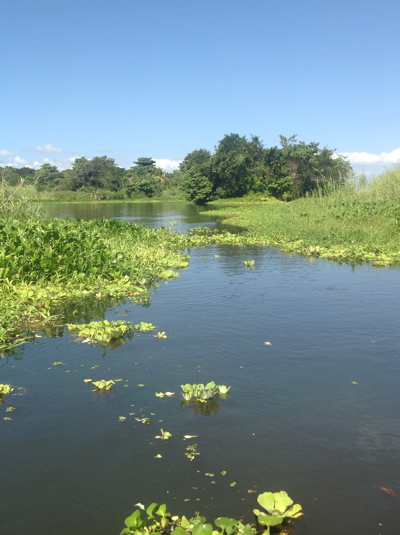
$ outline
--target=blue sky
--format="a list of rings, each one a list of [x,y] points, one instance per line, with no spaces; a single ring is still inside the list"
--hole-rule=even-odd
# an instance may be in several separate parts
[[[296,135],[304,142],[316,141],[347,155],[357,171],[378,172],[400,159],[400,0],[149,0],[2,0],[1,5],[2,28],[0,35],[2,82],[0,88],[1,118],[0,141],[0,162],[4,165],[39,167],[44,162],[54,163],[61,169],[70,167],[74,158],[108,155],[123,167],[130,167],[138,157],[151,156],[170,169],[189,152],[199,148],[213,149],[224,134],[258,135],[267,147],[279,145],[279,135]]]

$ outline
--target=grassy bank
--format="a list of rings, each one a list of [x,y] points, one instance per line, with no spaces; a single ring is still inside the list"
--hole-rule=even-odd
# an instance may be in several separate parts
[[[325,258],[331,260],[359,264],[365,262],[371,263],[376,266],[400,265],[400,168],[398,167],[385,173],[363,188],[358,188],[353,186],[333,191],[328,195],[305,198],[288,203],[272,201],[250,203],[239,201],[221,204],[216,202],[216,210],[210,213],[246,230],[245,236],[240,239],[279,247],[286,252],[294,252],[309,256]]]
[[[185,239],[165,229],[152,229],[142,226],[130,225],[120,221],[95,220],[87,222],[76,220],[41,219],[32,215],[18,219],[8,216],[0,219],[0,238],[2,245],[0,253],[0,349],[13,347],[33,338],[38,330],[53,330],[67,321],[83,321],[88,300],[95,300],[101,316],[108,307],[128,297],[143,300],[148,298],[147,289],[157,281],[177,277],[175,270],[187,267],[187,258],[179,252],[184,248]],[[74,317],[64,317],[68,310]]]
[[[244,245],[254,244],[280,247],[284,251],[356,264],[368,262],[376,266],[400,265],[400,167],[383,174],[370,184],[361,188],[352,186],[332,191],[329,195],[312,197],[288,203],[271,200],[238,200],[223,204],[215,204],[216,210],[209,213],[244,229],[240,234],[197,228],[188,236],[179,235],[167,229],[153,229],[120,221],[96,220],[89,221],[46,219],[41,216],[39,207],[30,203],[28,199],[10,190],[0,192],[0,350],[11,348],[34,338],[39,330],[52,333],[65,323],[91,320],[95,310],[98,319],[102,319],[107,308],[129,297],[138,300],[148,300],[148,289],[158,281],[178,276],[174,270],[187,267],[188,257],[182,254],[183,250],[215,243]]]

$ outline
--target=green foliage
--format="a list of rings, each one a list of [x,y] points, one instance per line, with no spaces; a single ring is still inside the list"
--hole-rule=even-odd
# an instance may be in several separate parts
[[[346,188],[333,190],[329,195],[318,195],[288,203],[274,202],[243,203],[238,202],[211,212],[213,216],[226,219],[226,223],[230,223],[247,230],[240,234],[218,233],[191,233],[192,246],[210,243],[254,244],[279,247],[285,252],[298,253],[306,256],[323,258],[339,262],[358,264],[365,262],[378,266],[400,265],[400,254],[398,244],[400,224],[400,205],[398,199],[384,198],[381,189],[381,195],[377,196],[371,185],[364,190],[357,191]]]
[[[326,147],[321,149],[318,143],[312,142],[307,144],[297,140],[297,136],[285,137],[280,135],[281,147],[264,148],[260,139],[256,136],[251,136],[250,140],[237,134],[232,133],[227,135],[219,142],[213,155],[202,149],[189,153],[183,161],[180,168],[185,173],[182,187],[185,199],[199,203],[204,203],[214,198],[226,198],[241,197],[255,193],[273,196],[285,200],[299,198],[317,190],[323,193],[327,184],[342,185],[349,178],[351,170],[350,164],[343,158]]]
[[[145,332],[150,331],[155,329],[154,325],[150,323],[143,322],[139,322],[141,323],[134,325],[134,327],[133,327],[135,331]]]
[[[160,435],[156,436],[155,438],[164,440],[168,440],[172,435],[170,432],[166,431],[164,431],[161,427],[160,431]]]
[[[141,157],[135,162],[135,165],[125,172],[127,183],[125,188],[129,197],[147,196],[151,198],[157,195],[160,195],[162,187],[165,181],[165,175],[161,169],[155,167],[155,162],[153,159],[146,157]]]
[[[255,263],[255,261],[253,260],[246,260],[245,262],[244,260],[245,267],[248,268],[253,268]]]
[[[252,136],[250,142],[245,137],[241,137],[237,134],[230,134],[225,136],[219,143],[211,160],[212,166],[211,178],[213,185],[213,190],[217,196],[223,198],[240,197],[251,191],[260,188],[258,184],[260,177],[263,149],[262,143],[257,136]]]
[[[186,200],[194,202],[198,204],[204,204],[213,199],[213,187],[212,183],[207,176],[203,175],[198,166],[194,166],[185,173],[182,183],[182,189],[184,197]]]
[[[98,381],[92,381],[92,384],[96,387],[95,390],[97,390],[101,392],[106,391],[112,390],[112,386],[116,383],[112,380],[102,380]]]
[[[202,402],[209,400],[215,396],[223,395],[227,394],[231,387],[227,387],[224,385],[216,385],[213,380],[205,385],[203,384],[189,384],[181,385],[183,399],[186,401],[195,400]]]
[[[187,173],[190,169],[195,168],[203,175],[207,176],[210,168],[211,162],[211,154],[209,150],[203,149],[197,149],[188,154],[182,161],[179,166],[180,171]]]
[[[125,519],[125,527],[119,535],[147,535],[151,533],[172,533],[176,535],[255,535],[259,533],[270,533],[270,526],[274,526],[280,531],[279,526],[283,524],[287,525],[292,520],[302,515],[301,505],[290,506],[293,502],[284,491],[279,493],[266,493],[259,495],[258,501],[266,502],[266,496],[271,494],[273,507],[272,512],[260,513],[256,510],[259,515],[267,518],[263,525],[260,521],[257,526],[250,524],[244,524],[242,521],[227,517],[218,517],[213,522],[218,529],[214,529],[212,524],[207,522],[206,518],[197,513],[191,519],[185,516],[171,515],[167,510],[166,504],[153,503],[146,508],[141,504],[136,504],[139,508]],[[274,513],[279,512],[279,517]],[[269,502],[265,505],[270,506]]]
[[[265,492],[259,495],[257,499],[258,503],[266,510],[266,513],[255,508],[253,511],[257,518],[257,523],[261,526],[265,527],[268,534],[270,526],[276,526],[290,523],[294,519],[303,515],[302,508],[300,504],[293,504],[293,500],[289,497],[285,491],[281,491],[276,493],[269,492]]]
[[[70,332],[77,332],[78,339],[83,342],[89,342],[93,344],[98,344],[104,347],[116,347],[114,342],[123,340],[125,335],[135,330],[132,324],[121,320],[111,321],[105,320],[103,321],[94,321],[87,324],[67,324],[67,327]]]
[[[0,384],[0,404],[2,404],[4,398],[11,394],[12,391],[14,390],[10,384]]]
[[[160,339],[167,339],[167,336],[165,332],[163,331],[161,332],[157,332],[156,335],[154,335],[155,338]]]
[[[2,245],[0,252],[0,348],[11,347],[32,339],[35,330],[61,322],[56,316],[68,308],[68,302],[75,302],[74,309],[80,300],[95,299],[99,303],[107,298],[109,305],[127,297],[139,300],[147,297],[147,288],[159,280],[177,277],[174,269],[187,267],[187,257],[179,252],[186,247],[186,238],[166,229],[153,229],[120,221],[96,220],[89,221],[49,219],[21,215],[21,220],[8,215],[0,219],[0,238]],[[143,325],[136,330],[145,330]],[[103,314],[107,307],[103,305]],[[9,209],[15,214],[14,208]]]
[[[106,156],[101,157],[95,157],[89,160],[84,157],[78,158],[74,161],[72,172],[69,176],[69,180],[68,189],[77,190],[83,188],[104,188],[113,191],[117,190],[124,184],[122,179],[124,171],[115,164],[115,160]]]

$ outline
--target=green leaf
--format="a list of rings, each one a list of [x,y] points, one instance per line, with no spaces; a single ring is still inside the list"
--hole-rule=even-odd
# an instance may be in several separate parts
[[[270,515],[259,515],[257,519],[257,520],[260,525],[271,526],[275,526],[281,524],[284,520],[284,518],[282,517]]]
[[[285,515],[286,515],[292,518],[296,518],[302,516],[303,514],[302,510],[302,506],[299,504],[294,504],[291,508],[286,511]]]
[[[285,491],[281,491],[278,493],[274,493],[275,505],[275,509],[281,514],[285,513],[285,512],[289,506],[290,507],[293,503],[293,501],[288,495]]]
[[[154,514],[156,509],[158,506],[158,504],[154,502],[148,506],[146,510],[146,514],[150,517],[148,518],[154,518],[153,514]]]
[[[192,535],[212,535],[212,533],[213,529],[211,524],[205,523],[200,522],[193,527],[192,531]]]
[[[274,505],[274,493],[270,492],[263,492],[265,493],[259,495],[257,498],[258,503],[265,509],[269,512],[273,511]]]
[[[161,504],[158,509],[157,508],[156,514],[160,516],[164,516],[166,512],[167,508],[166,504]]]
[[[221,528],[229,535],[233,532],[237,524],[237,521],[231,518],[225,517],[220,517],[216,519],[215,518],[214,522],[217,526]]]
[[[182,527],[177,527],[172,533],[175,535],[190,535],[188,531],[187,531]]]
[[[181,526],[184,528],[188,527],[192,524],[189,521],[186,517],[187,516],[182,516],[181,521]]]
[[[130,516],[125,519],[125,525],[129,528],[136,528],[142,523],[142,519],[141,514],[139,510],[135,510]]]

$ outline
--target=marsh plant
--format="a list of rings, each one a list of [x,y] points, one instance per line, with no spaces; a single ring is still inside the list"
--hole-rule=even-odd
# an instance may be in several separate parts
[[[13,388],[10,384],[0,384],[0,404],[3,404],[3,399],[11,394],[14,389]]]
[[[188,401],[195,400],[201,402],[205,402],[216,396],[223,397],[227,395],[231,387],[228,387],[224,385],[217,385],[213,380],[205,385],[203,384],[189,384],[181,385],[182,394],[184,401]]]
[[[281,491],[276,493],[269,492],[265,492],[259,495],[257,499],[258,503],[264,508],[264,512],[258,509],[254,509],[253,511],[257,519],[257,524],[269,534],[271,527],[275,527],[279,532],[278,525],[282,529],[294,519],[303,515],[301,504],[294,504],[293,500],[289,497],[285,491]]]
[[[110,347],[114,349],[121,346],[125,341],[125,336],[131,339],[134,331],[144,332],[155,329],[154,328],[153,324],[142,322],[136,325],[132,325],[132,323],[121,320],[111,321],[106,320],[102,321],[94,321],[87,324],[67,324],[67,327],[70,332],[77,332],[77,340],[86,343],[97,344],[103,347]]]
[[[93,381],[89,379],[84,380],[85,383],[91,384],[96,387],[92,390],[95,391],[103,392],[112,390],[113,385],[115,385],[115,381],[111,380],[105,380]]]
[[[189,518],[185,516],[171,515],[167,510],[166,504],[153,503],[146,508],[141,504],[136,504],[138,508],[129,516],[125,520],[125,527],[119,535],[147,535],[151,533],[162,534],[172,533],[176,535],[255,535],[261,531],[269,535],[271,526],[277,534],[284,529],[286,533],[287,525],[295,518],[302,516],[301,506],[297,504],[292,506],[293,502],[284,491],[277,493],[266,493],[259,495],[258,500],[259,504],[266,508],[267,513],[259,513],[257,509],[253,511],[258,515],[257,524],[244,524],[242,521],[227,517],[219,517],[214,520],[216,530],[211,523],[207,523],[207,519],[198,513],[193,517]],[[260,522],[260,516],[263,523]]]

